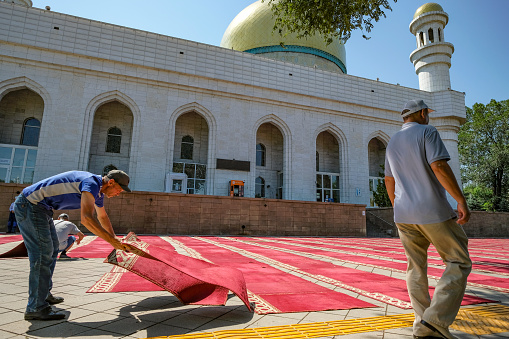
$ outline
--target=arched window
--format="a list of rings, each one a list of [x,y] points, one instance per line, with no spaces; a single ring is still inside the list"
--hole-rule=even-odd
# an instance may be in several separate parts
[[[441,30],[442,29],[438,28],[438,41],[441,42],[442,40],[442,35]]]
[[[433,30],[431,27],[428,31],[428,37],[430,42],[433,43],[434,41],[434,35]]]
[[[193,159],[193,155],[194,141],[193,137],[187,135],[183,137],[182,136],[181,151],[181,159]]]
[[[316,170],[318,173],[320,166],[319,167],[319,162],[320,156],[319,158],[319,153],[317,150],[316,155]]]
[[[112,127],[108,129],[106,148],[106,152],[113,153],[120,153],[122,133],[120,129],[116,127]]]
[[[420,32],[419,35],[420,46],[423,46],[424,44],[424,36],[423,32]]]
[[[265,166],[266,162],[265,163],[266,155],[266,149],[264,145],[260,143],[256,145],[256,166]]]
[[[115,166],[111,164],[109,165],[108,165],[103,168],[103,172],[102,174],[103,176],[107,175],[110,171],[119,169]]]
[[[40,127],[41,125],[39,120],[35,118],[29,118],[24,121],[21,139],[21,145],[32,146],[38,146],[38,142],[40,131]]]
[[[265,196],[265,180],[261,177],[257,177],[255,181],[255,198],[264,198]]]

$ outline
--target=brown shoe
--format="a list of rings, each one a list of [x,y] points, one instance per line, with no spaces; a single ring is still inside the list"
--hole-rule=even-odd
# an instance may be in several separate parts
[[[34,312],[25,312],[24,317],[25,320],[60,320],[65,318],[65,314],[56,312],[50,307],[52,306],[49,306],[40,311]]]

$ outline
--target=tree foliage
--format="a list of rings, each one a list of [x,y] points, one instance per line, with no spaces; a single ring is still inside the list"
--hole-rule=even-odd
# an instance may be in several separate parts
[[[497,211],[509,211],[509,100],[497,102],[493,100],[487,105],[477,103],[471,108],[466,107],[466,122],[461,128],[459,134],[459,157],[461,165],[462,180],[465,184],[465,193],[470,204],[473,209],[479,209]]]
[[[276,19],[274,30],[282,34],[293,32],[297,33],[299,38],[321,34],[329,45],[334,38],[338,38],[345,42],[350,38],[352,31],[359,29],[369,33],[374,26],[372,21],[377,22],[382,17],[386,17],[384,10],[393,10],[390,6],[390,0],[261,0],[268,2],[271,7]],[[362,34],[365,39],[369,39],[366,35]]]
[[[392,207],[392,204],[389,197],[385,184],[385,178],[384,180],[385,174],[384,175],[385,170],[385,166],[380,164],[381,170],[382,171],[378,173],[380,178],[378,184],[376,188],[373,192],[373,198],[375,203],[377,207]]]

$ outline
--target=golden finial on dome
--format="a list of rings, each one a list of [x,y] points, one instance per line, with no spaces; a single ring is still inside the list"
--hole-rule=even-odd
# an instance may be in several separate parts
[[[442,7],[437,3],[426,3],[418,8],[415,13],[413,17],[414,19],[423,14],[430,12],[441,11],[443,12],[444,11]]]

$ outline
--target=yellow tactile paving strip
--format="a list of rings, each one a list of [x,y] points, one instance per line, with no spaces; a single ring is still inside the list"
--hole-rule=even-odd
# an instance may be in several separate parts
[[[509,332],[509,307],[501,305],[487,305],[489,306],[484,306],[460,310],[451,328],[467,333],[477,335],[482,335]]]
[[[329,336],[336,336],[377,331],[398,328],[411,327],[414,320],[413,313],[396,315],[323,322],[245,329],[197,333],[181,335],[152,337],[147,339],[258,339],[273,339],[314,338]],[[490,305],[461,309],[451,328],[471,334],[479,335],[509,332],[509,307],[502,305]]]

